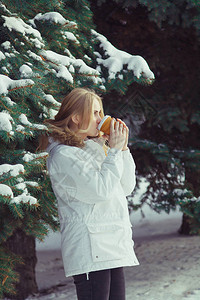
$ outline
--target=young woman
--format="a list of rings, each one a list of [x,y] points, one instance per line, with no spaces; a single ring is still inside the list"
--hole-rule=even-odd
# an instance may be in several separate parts
[[[73,276],[77,294],[78,300],[125,300],[125,287],[123,267],[128,266],[138,265],[138,261],[134,253],[131,227],[126,196],[131,193],[135,185],[135,164],[128,148],[128,127],[120,120],[116,121],[112,120],[110,127],[110,136],[106,136],[110,147],[105,147],[105,137],[100,135],[97,127],[103,116],[103,110],[101,98],[92,90],[81,88],[76,88],[65,97],[55,119],[45,121],[49,126],[49,135],[42,139],[43,148],[48,145],[47,150],[49,154],[47,165],[54,193],[57,199],[61,233],[61,247],[64,266],[66,276]]]

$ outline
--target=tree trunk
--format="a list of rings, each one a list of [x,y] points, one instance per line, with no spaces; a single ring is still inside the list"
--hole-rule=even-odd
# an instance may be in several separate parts
[[[186,235],[190,235],[191,227],[190,228],[190,223],[189,221],[190,217],[185,214],[183,214],[182,221],[182,223],[178,231],[180,235],[181,234]]]
[[[200,189],[199,191],[200,183],[200,174],[198,168],[195,173],[195,170],[188,167],[185,170],[185,178],[188,186],[192,191],[195,197],[198,197],[199,195]],[[188,215],[184,214],[183,213],[182,223],[180,228],[178,232],[181,234],[190,235],[191,235],[191,229],[190,218]],[[190,211],[193,215],[195,208],[195,202],[194,204],[190,206]]]
[[[11,299],[16,299],[21,300],[26,299],[29,295],[38,291],[35,275],[35,266],[37,262],[36,252],[35,247],[35,239],[31,236],[26,235],[21,229],[17,229],[11,237],[6,241],[6,245],[9,250],[16,254],[22,256],[24,263],[16,266],[16,270],[20,275],[20,280],[18,284],[16,284],[16,296],[10,295],[5,295]]]

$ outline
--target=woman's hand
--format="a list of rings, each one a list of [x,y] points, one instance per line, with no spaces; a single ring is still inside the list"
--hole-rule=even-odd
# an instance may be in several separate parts
[[[113,119],[112,118],[110,128],[109,145],[110,148],[113,148],[121,150],[127,150],[124,148],[127,148],[127,135],[128,135],[127,131],[127,127],[125,126],[124,125],[122,121],[116,121]]]
[[[129,133],[129,129],[125,123],[120,119],[117,118],[117,120],[119,120],[122,124],[123,122],[123,124],[125,127],[127,131],[126,134],[126,138],[123,149],[121,150],[123,151],[128,149],[128,143]]]

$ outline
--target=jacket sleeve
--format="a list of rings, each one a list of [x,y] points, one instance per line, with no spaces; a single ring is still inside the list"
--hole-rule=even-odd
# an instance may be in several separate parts
[[[76,199],[90,204],[94,204],[101,201],[108,201],[110,196],[120,183],[123,170],[123,164],[122,151],[115,149],[110,149],[107,156],[102,164],[100,169],[96,168],[92,162],[92,157],[89,158],[83,155],[82,149],[75,148],[62,147],[59,151],[55,153],[48,163],[48,169],[55,195],[65,201],[68,199]]]
[[[134,189],[136,184],[136,179],[135,170],[136,168],[135,163],[129,149],[122,151],[123,163],[123,170],[121,180],[121,184],[123,189],[126,196],[130,195]]]

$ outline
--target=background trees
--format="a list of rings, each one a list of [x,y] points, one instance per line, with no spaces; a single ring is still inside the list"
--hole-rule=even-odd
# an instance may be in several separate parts
[[[180,232],[185,233],[200,233],[200,199],[199,195],[200,179],[200,149],[199,136],[200,122],[199,79],[200,61],[199,56],[200,8],[199,1],[145,1],[141,0],[131,1],[124,0],[114,1],[102,1],[91,1],[97,27],[98,31],[106,35],[115,46],[130,53],[141,53],[148,61],[156,76],[156,80],[152,87],[140,86],[133,82],[124,97],[118,97],[113,93],[107,95],[105,101],[111,103],[110,111],[115,110],[117,116],[122,110],[122,114],[132,125],[132,141],[131,148],[134,154],[139,174],[147,179],[149,183],[147,191],[143,196],[141,205],[145,202],[158,212],[163,209],[168,212],[178,205],[184,213],[183,222]],[[125,107],[120,103],[126,103]],[[113,100],[117,98],[118,102]]]
[[[56,231],[58,227],[56,204],[45,168],[45,161],[47,153],[35,153],[38,135],[46,131],[46,127],[42,124],[44,119],[53,117],[59,107],[63,97],[74,87],[86,86],[94,89],[101,94],[113,89],[123,93],[131,82],[150,83],[154,80],[154,75],[143,58],[120,51],[110,44],[106,38],[96,32],[93,23],[89,2],[84,0],[75,1],[43,0],[33,2],[29,0],[19,1],[13,1],[5,0],[0,3],[0,105],[0,154],[0,224],[1,228],[0,239],[0,297],[15,293],[14,298],[24,299],[31,293],[37,291],[34,270],[36,262],[35,247],[35,237],[42,240],[48,231],[49,227]]]

